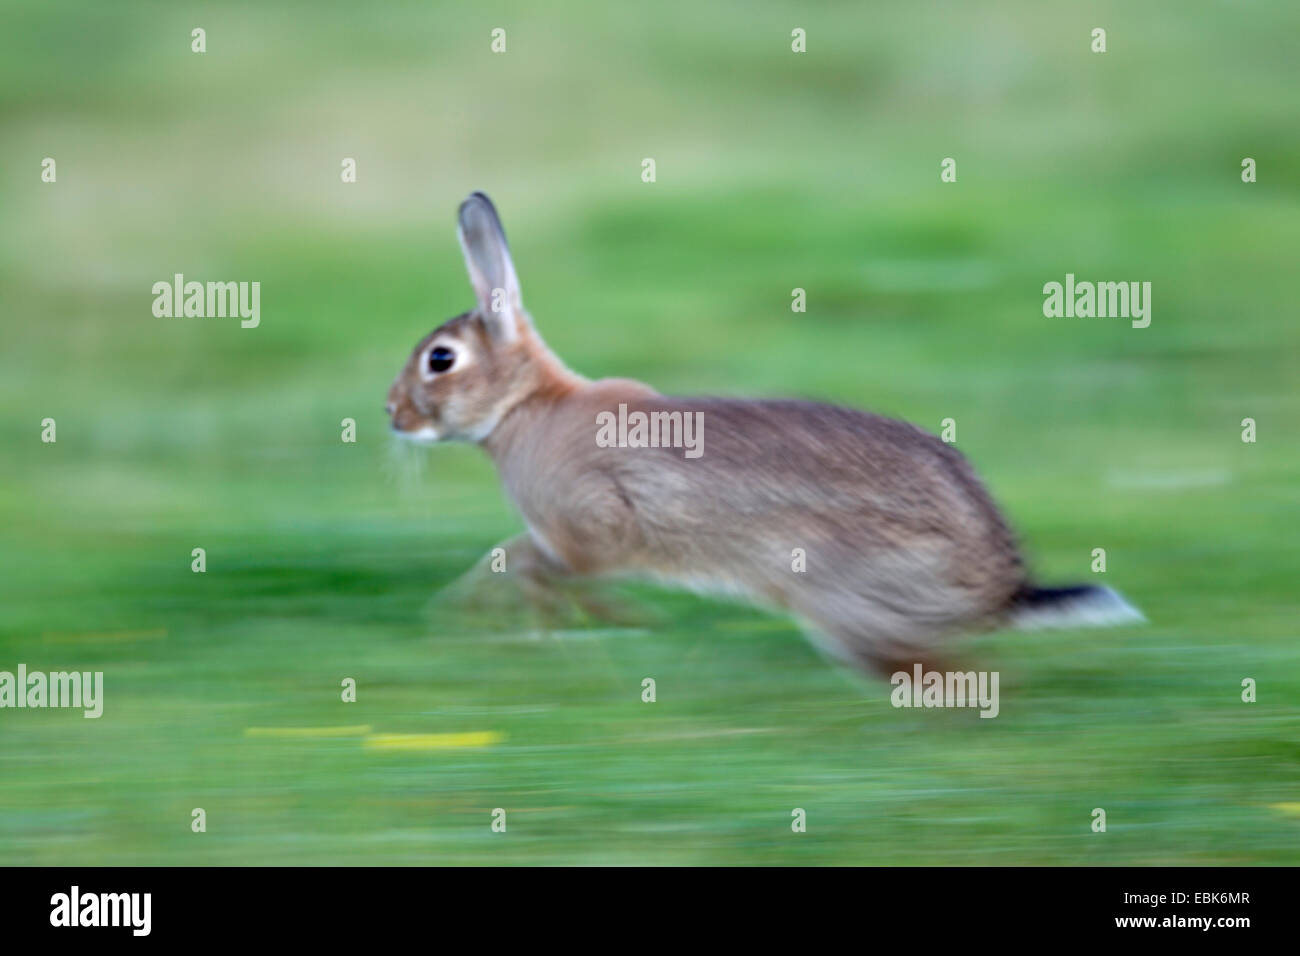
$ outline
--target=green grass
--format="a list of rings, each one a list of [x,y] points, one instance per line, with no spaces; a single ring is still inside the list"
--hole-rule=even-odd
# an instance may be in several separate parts
[[[0,670],[103,670],[106,713],[0,710],[0,864],[494,864],[498,863],[1293,864],[1300,861],[1300,818],[1273,805],[1300,803],[1300,653],[1296,640],[1300,369],[1293,280],[1300,214],[1294,4],[1058,7],[1024,2],[798,6],[669,2],[644,11],[570,3],[545,16],[524,6],[257,4],[12,4],[0,46]],[[1148,613],[1145,628],[979,636],[961,645],[966,662],[1002,672],[1001,715],[892,709],[886,686],[827,664],[783,617],[642,586],[633,594],[656,614],[639,630],[588,623],[537,637],[526,618],[451,619],[431,597],[520,524],[476,449],[393,450],[381,409],[388,384],[418,337],[471,302],[453,231],[454,206],[474,187],[494,195],[511,236],[527,302],[552,347],[583,374],[637,376],[668,392],[811,396],[902,416],[936,431],[945,417],[1018,528],[1043,580],[1088,580],[1091,549],[1108,549],[1107,578]],[[173,274],[262,282],[262,325],[152,317],[150,285]],[[1041,286],[1064,276],[1153,282],[1153,324],[1043,318]],[[381,733],[500,732],[496,746],[416,753],[366,749],[361,738],[250,738],[247,728],[359,726]],[[1088,32],[1107,26],[1110,53],[1088,53]],[[487,52],[493,26],[507,27],[508,54]],[[338,182],[341,157],[358,158],[359,182]],[[788,52],[792,27],[808,29],[809,54]],[[208,54],[189,53],[191,27],[208,29]],[[1259,183],[1240,183],[1241,157],[1259,160]],[[939,183],[944,156],[958,158],[958,183]],[[43,156],[57,158],[58,183],[38,181]],[[809,312],[790,313],[791,288],[807,289]],[[356,445],[338,440],[343,417],[358,420]],[[1244,677],[1259,680],[1259,702],[1239,701]],[[659,182],[639,182],[645,156],[657,158]],[[1108,833],[1090,832],[1092,808],[1108,810]],[[57,419],[58,443],[39,442],[44,417]],[[1258,420],[1259,442],[1240,441],[1242,418]],[[208,833],[190,833],[192,808],[206,809]],[[790,832],[793,807],[808,811],[808,833]],[[189,571],[193,547],[207,549],[207,573]],[[494,807],[508,810],[506,834],[488,829]],[[657,680],[657,703],[641,703],[642,678]],[[339,682],[351,677],[359,700],[342,703]]]

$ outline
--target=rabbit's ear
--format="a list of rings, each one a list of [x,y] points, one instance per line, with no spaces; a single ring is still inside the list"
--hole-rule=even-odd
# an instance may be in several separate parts
[[[464,253],[468,272],[478,302],[479,310],[492,333],[505,341],[515,338],[528,319],[523,310],[519,286],[502,225],[490,199],[482,192],[474,192],[459,207],[458,234]]]

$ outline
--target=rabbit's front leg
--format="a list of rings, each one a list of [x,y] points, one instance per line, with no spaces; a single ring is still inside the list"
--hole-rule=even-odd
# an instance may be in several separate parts
[[[506,541],[491,550],[485,561],[493,578],[508,580],[516,585],[529,605],[548,623],[562,617],[567,605],[562,589],[564,582],[572,577],[567,568],[544,552],[530,533],[524,533]]]
[[[562,605],[557,593],[556,579],[563,575],[563,569],[545,555],[526,533],[497,545],[472,567],[435,595],[434,608],[438,615],[498,619],[516,614],[522,606],[529,606],[544,616],[553,616]]]
[[[547,553],[528,532],[496,545],[473,567],[435,596],[433,610],[441,629],[451,625],[474,629],[485,624],[494,629],[518,616],[521,610],[531,610],[546,629],[560,629],[578,622],[575,606],[588,618],[626,626],[641,626],[654,617],[645,607],[622,594],[611,594],[592,578],[577,574]]]
[[[503,569],[504,573],[514,579],[528,602],[547,624],[555,626],[571,622],[574,605],[590,618],[626,626],[646,624],[646,609],[601,586],[601,581],[588,575],[576,573],[548,553],[529,532],[505,542],[492,552],[499,562],[489,560],[490,567]]]

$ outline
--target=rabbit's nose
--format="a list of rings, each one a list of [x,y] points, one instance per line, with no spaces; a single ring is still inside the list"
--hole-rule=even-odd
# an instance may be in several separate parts
[[[385,406],[385,410],[388,416],[390,417],[394,414],[396,407],[395,403],[389,401]]]

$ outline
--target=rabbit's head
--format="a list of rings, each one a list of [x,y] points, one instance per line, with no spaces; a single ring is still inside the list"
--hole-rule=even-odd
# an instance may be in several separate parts
[[[547,349],[522,306],[519,284],[501,223],[489,198],[478,191],[460,205],[458,232],[477,303],[474,309],[444,323],[419,342],[388,392],[387,410],[394,431],[404,438],[424,443],[446,440],[483,441],[512,407],[539,393],[554,392],[577,380]]]

